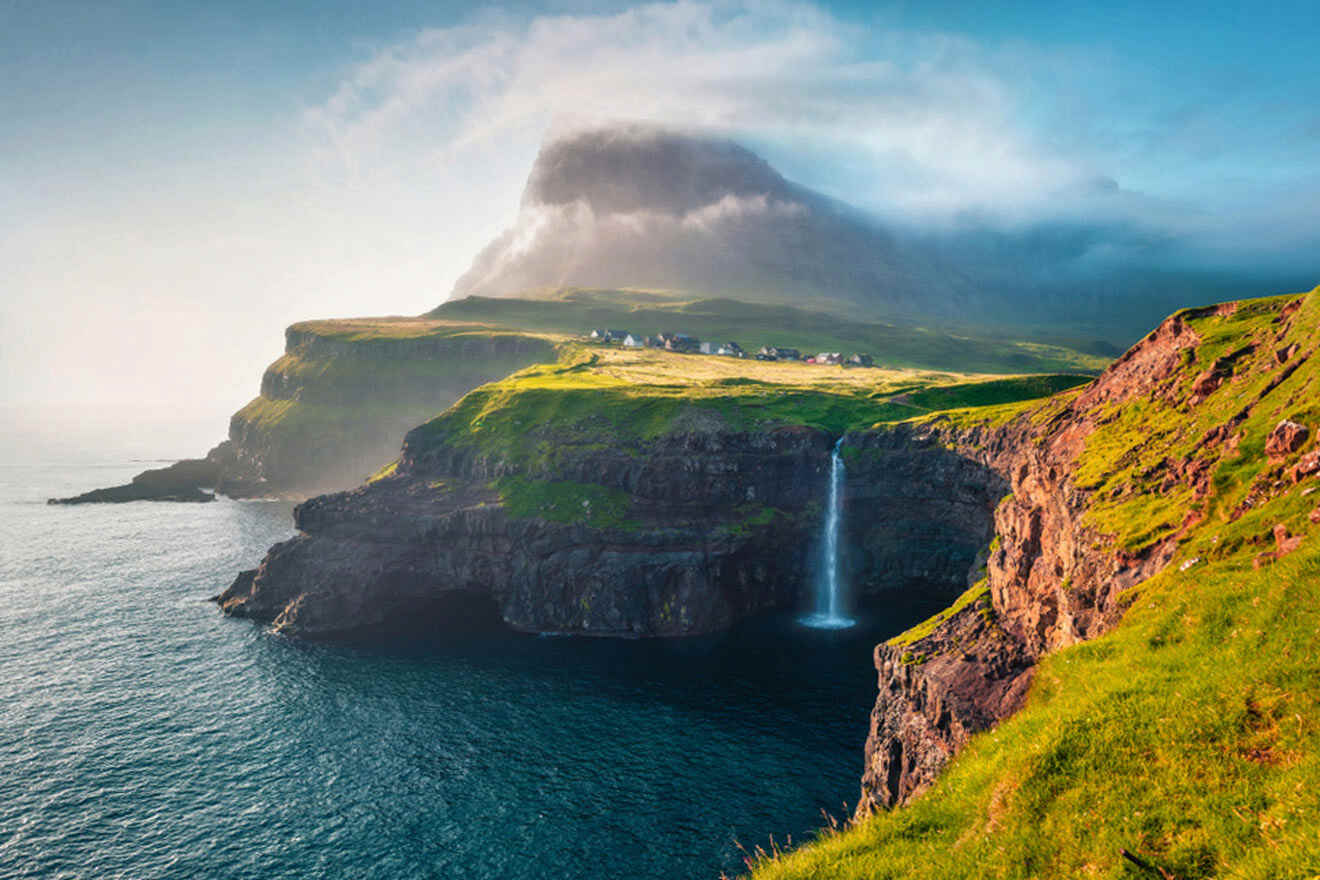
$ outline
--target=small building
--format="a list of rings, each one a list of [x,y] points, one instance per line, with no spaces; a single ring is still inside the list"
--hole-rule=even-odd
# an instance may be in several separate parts
[[[592,329],[587,337],[593,341],[602,342],[606,341],[605,337],[608,331],[604,329]]]
[[[816,355],[812,361],[816,364],[821,365],[840,365],[843,359],[841,353],[837,352],[821,352]]]
[[[747,355],[742,348],[735,342],[727,342],[718,346],[715,353],[721,356],[742,358]]]
[[[679,333],[668,335],[665,344],[666,349],[671,351],[685,353],[697,353],[700,349],[700,340],[695,337]]]
[[[714,354],[716,346],[712,343],[708,341],[704,341],[699,343],[698,349],[700,354]]]
[[[865,367],[871,367],[875,365],[871,355],[864,353],[854,353],[847,359],[846,364],[850,366]]]
[[[652,348],[665,348],[665,342],[661,335],[649,336],[645,338],[645,346]]]
[[[629,335],[627,331],[614,329],[593,329],[588,336],[591,340],[604,343],[621,342],[625,337]]]
[[[757,358],[763,360],[801,360],[801,354],[797,349],[774,346],[763,346],[758,353]]]
[[[646,344],[645,340],[641,337],[628,333],[623,337],[622,344],[624,348],[635,349],[643,348]]]

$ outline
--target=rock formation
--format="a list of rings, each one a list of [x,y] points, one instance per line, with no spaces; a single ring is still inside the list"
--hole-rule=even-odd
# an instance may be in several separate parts
[[[1236,349],[1193,377],[1185,371],[1202,340],[1191,324],[1195,319],[1231,318],[1235,304],[1176,313],[1082,391],[1034,408],[1001,425],[960,426],[940,419],[923,426],[927,439],[1002,475],[1010,493],[994,510],[995,541],[987,561],[985,583],[926,636],[879,645],[874,653],[880,692],[871,718],[859,812],[900,804],[929,786],[942,766],[974,734],[1015,712],[1025,697],[1035,663],[1043,654],[1105,633],[1121,618],[1124,591],[1167,566],[1181,537],[1201,519],[1215,465],[1238,454],[1239,431],[1261,400],[1290,378],[1311,352],[1298,357],[1295,344],[1287,358],[1244,356],[1265,349],[1255,343]],[[1132,404],[1167,406],[1178,426],[1162,439],[1169,453],[1138,473],[1145,485],[1119,484],[1102,496],[1093,484],[1146,455],[1148,436],[1142,431],[1122,439],[1127,451],[1098,477],[1078,473],[1089,439]],[[1298,458],[1285,482],[1283,460],[1303,449],[1311,430],[1286,418],[1263,438],[1270,464],[1230,516],[1234,519],[1313,472],[1313,451]],[[1150,493],[1171,496],[1164,524],[1130,548],[1096,525],[1097,504]],[[1178,451],[1174,431],[1192,423],[1188,416],[1225,384],[1250,378],[1262,389],[1242,402],[1223,396],[1229,415],[1222,421],[1211,411],[1196,413],[1214,427]],[[1254,332],[1263,338],[1284,338],[1298,302],[1255,303],[1252,310],[1278,316]],[[1257,539],[1275,548],[1257,557],[1258,566],[1296,548],[1302,539],[1280,523]]]
[[[814,566],[832,438],[825,431],[789,426],[756,432],[732,431],[716,423],[686,427],[649,441],[604,448],[572,430],[546,434],[558,453],[552,466],[533,470],[427,438],[421,430],[409,434],[396,473],[354,491],[311,499],[294,511],[300,536],[273,548],[259,570],[243,573],[218,600],[227,613],[256,617],[283,631],[310,636],[332,635],[384,624],[399,615],[434,609],[450,594],[487,597],[506,624],[524,630],[627,636],[688,635],[722,629],[756,612],[800,604]],[[944,598],[957,594],[990,531],[990,511],[1004,484],[997,475],[934,446],[902,448],[877,437],[859,436],[850,453],[857,465],[848,482],[851,546],[883,534],[855,564],[854,581],[865,594],[912,585]],[[566,514],[524,515],[494,487],[511,478],[556,490]],[[605,515],[612,494],[622,505]]]

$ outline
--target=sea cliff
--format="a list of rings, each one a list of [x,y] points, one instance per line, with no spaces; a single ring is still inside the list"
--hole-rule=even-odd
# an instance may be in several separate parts
[[[1167,319],[1090,385],[1043,401],[913,419],[904,429],[1003,476],[1008,490],[997,506],[983,576],[944,612],[875,649],[878,689],[866,749],[861,803],[851,826],[796,851],[748,861],[758,880],[816,877],[1151,876],[1216,877],[1290,876],[1315,866],[1320,818],[1314,799],[1320,692],[1314,662],[1320,643],[1316,595],[1320,574],[1317,429],[1320,425],[1320,295],[1317,291],[1185,310]]]
[[[802,605],[820,560],[819,543],[831,449],[839,437],[847,466],[845,560],[854,590],[863,598],[887,590],[918,590],[935,600],[950,599],[965,589],[991,536],[992,510],[1008,484],[994,468],[913,436],[906,427],[862,428],[887,407],[909,412],[922,410],[892,402],[896,391],[942,380],[947,394],[1033,396],[1042,388],[1085,381],[1084,377],[1040,377],[949,385],[949,378],[883,371],[829,371],[801,365],[751,364],[730,359],[582,348],[553,366],[535,367],[470,393],[455,407],[407,434],[399,460],[359,489],[310,499],[294,512],[301,535],[273,549],[259,569],[244,573],[218,598],[225,612],[255,617],[289,633],[325,637],[381,624],[450,601],[480,598],[508,625],[526,630],[633,636],[687,635],[723,629],[756,612]]]

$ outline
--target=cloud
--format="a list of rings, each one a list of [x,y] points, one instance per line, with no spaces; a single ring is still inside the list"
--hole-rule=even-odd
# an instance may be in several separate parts
[[[1031,214],[1046,208],[1051,195],[1097,175],[1087,163],[1045,147],[1029,125],[1019,92],[1002,72],[1003,58],[959,36],[850,25],[802,2],[714,2],[652,3],[612,14],[517,17],[488,13],[461,26],[427,31],[381,51],[352,71],[330,99],[308,114],[307,121],[345,171],[355,174],[401,164],[433,173],[477,174],[482,159],[499,150],[529,158],[544,134],[615,119],[633,119],[724,134],[842,157],[864,173],[845,183],[826,170],[808,184],[870,202],[872,206],[916,216],[949,217],[971,206]]]

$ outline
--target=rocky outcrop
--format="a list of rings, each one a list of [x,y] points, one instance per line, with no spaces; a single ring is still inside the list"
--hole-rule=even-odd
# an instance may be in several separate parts
[[[948,449],[948,454],[997,473],[1009,494],[994,508],[994,542],[988,555],[983,597],[958,609],[926,636],[907,644],[881,644],[874,652],[880,687],[868,734],[859,813],[903,802],[929,785],[947,760],[973,735],[1015,712],[1025,697],[1036,661],[1045,653],[1103,633],[1119,620],[1121,590],[1159,571],[1172,558],[1173,540],[1163,540],[1134,554],[1116,550],[1113,542],[1084,523],[1090,494],[1075,481],[1075,461],[1099,421],[1133,398],[1159,393],[1177,375],[1185,351],[1199,341],[1182,314],[1170,318],[1073,399],[1046,418],[1037,410],[997,427],[960,428],[940,420],[915,429],[914,440]]]
[[[1306,426],[1290,420],[1286,419],[1279,422],[1267,438],[1265,448],[1266,455],[1272,460],[1281,460],[1299,449],[1305,444],[1310,432]]]
[[[73,497],[48,499],[49,504],[65,505],[91,503],[118,503],[143,500],[179,502],[209,502],[215,499],[213,492],[207,490],[220,484],[225,469],[232,467],[233,461],[232,445],[227,441],[213,448],[205,458],[183,460],[164,468],[150,469],[135,476],[129,484],[95,490]]]
[[[272,622],[278,631],[325,637],[382,625],[402,614],[415,614],[451,594],[487,596],[507,625],[526,630],[633,636],[676,635],[718,630],[749,614],[793,602],[809,564],[805,531],[818,520],[808,510],[817,501],[829,459],[830,438],[820,431],[785,429],[756,435],[718,431],[678,433],[632,448],[571,450],[572,438],[558,438],[570,448],[551,472],[529,472],[461,447],[429,443],[414,432],[406,443],[397,474],[353,491],[319,497],[299,505],[294,514],[301,535],[273,548],[257,571],[243,574],[218,600],[224,611]],[[518,515],[491,484],[516,475],[521,485],[548,488],[571,509],[572,517]],[[627,506],[603,521],[588,508],[610,492],[627,493]]]

